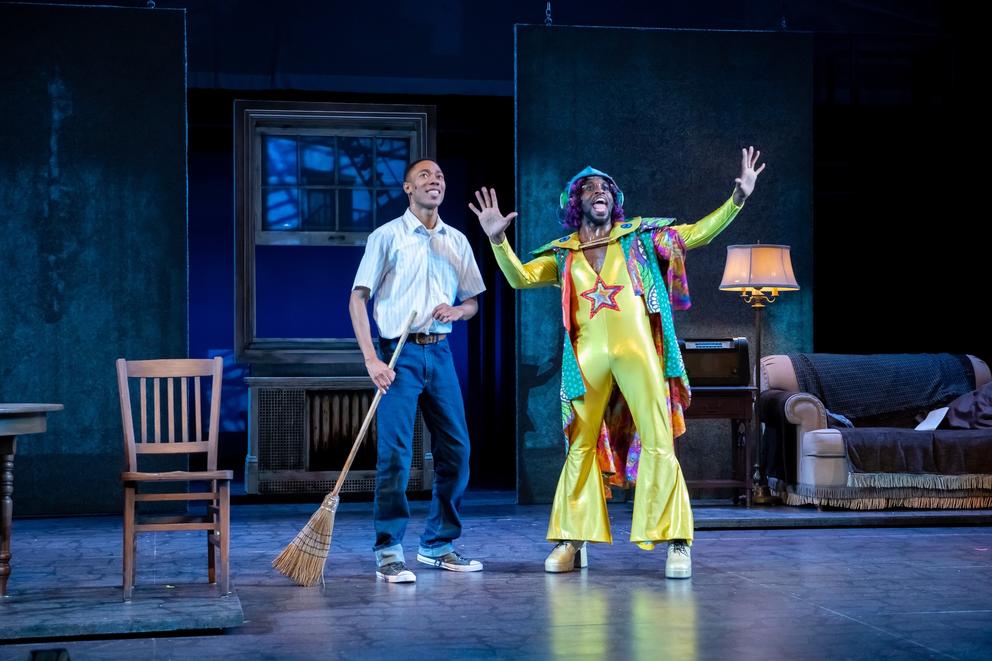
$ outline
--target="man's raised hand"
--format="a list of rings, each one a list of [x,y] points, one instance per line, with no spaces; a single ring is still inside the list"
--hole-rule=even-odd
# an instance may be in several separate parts
[[[470,202],[468,206],[478,217],[481,227],[493,243],[502,243],[505,238],[504,232],[514,218],[518,215],[516,211],[503,216],[499,210],[496,190],[483,187],[480,191],[476,191],[475,195],[479,204],[479,208]]]
[[[735,181],[744,198],[747,198],[753,191],[757,177],[765,168],[765,163],[755,169],[760,155],[760,151],[755,151],[752,145],[747,148],[742,150],[741,175]]]

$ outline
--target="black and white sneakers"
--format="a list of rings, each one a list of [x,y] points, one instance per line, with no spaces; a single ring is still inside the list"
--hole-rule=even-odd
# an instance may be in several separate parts
[[[404,562],[393,562],[381,566],[377,568],[376,574],[378,578],[386,582],[395,583],[411,583],[416,582],[416,577],[414,573],[407,568]]]
[[[417,561],[424,564],[451,571],[462,572],[474,572],[483,570],[483,565],[481,562],[463,557],[456,552],[452,551],[442,556],[435,558],[419,554],[417,556]]]

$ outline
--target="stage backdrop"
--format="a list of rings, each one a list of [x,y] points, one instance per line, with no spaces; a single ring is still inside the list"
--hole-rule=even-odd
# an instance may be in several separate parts
[[[568,178],[588,164],[611,174],[625,193],[627,216],[674,216],[681,222],[694,222],[730,197],[740,166],[740,148],[755,144],[768,164],[753,195],[732,225],[708,246],[691,252],[687,260],[692,310],[675,314],[679,337],[716,338],[753,335],[753,313],[734,294],[718,291],[728,244],[763,243],[789,244],[802,292],[785,294],[766,312],[763,354],[812,349],[811,261],[811,41],[807,36],[790,34],[677,31],[636,29],[516,26],[517,188],[520,217],[516,222],[514,246],[520,256],[563,233],[557,221],[558,197]],[[560,429],[559,384],[561,321],[559,289],[519,292],[517,312],[518,499],[520,503],[550,502],[565,454]],[[730,467],[729,423],[690,421],[683,448],[683,468],[688,478],[729,477]]]
[[[49,415],[49,432],[21,439],[15,461],[15,514],[119,512],[121,507],[119,477],[123,464],[122,434],[114,362],[116,358],[185,357],[187,346],[185,11],[39,5],[0,5],[0,259],[4,280],[0,292],[0,402],[62,402],[66,410]]]

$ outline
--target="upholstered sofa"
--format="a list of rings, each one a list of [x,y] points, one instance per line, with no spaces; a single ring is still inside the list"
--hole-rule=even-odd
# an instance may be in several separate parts
[[[992,429],[966,430],[943,430],[926,423],[916,426],[929,410],[945,406],[967,390],[981,388],[991,381],[989,366],[977,357],[940,354],[929,356],[877,356],[800,354],[767,356],[761,360],[759,405],[764,426],[762,462],[772,491],[790,505],[813,505],[863,510],[894,508],[992,508]],[[827,358],[830,383],[824,385],[811,358]],[[830,402],[849,410],[827,409]]]

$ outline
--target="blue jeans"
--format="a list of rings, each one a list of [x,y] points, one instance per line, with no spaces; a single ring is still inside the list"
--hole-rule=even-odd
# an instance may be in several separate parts
[[[431,505],[424,532],[420,539],[419,553],[429,557],[439,557],[453,550],[452,541],[461,535],[462,525],[458,511],[469,477],[469,441],[461,392],[447,339],[431,345],[405,344],[395,366],[396,378],[381,401],[377,412],[378,448],[374,511],[376,542],[374,547],[378,566],[404,560],[402,541],[409,518],[409,507],[405,492],[411,467],[413,430],[418,402],[431,437],[435,472]],[[380,355],[388,363],[397,341],[380,340]]]

